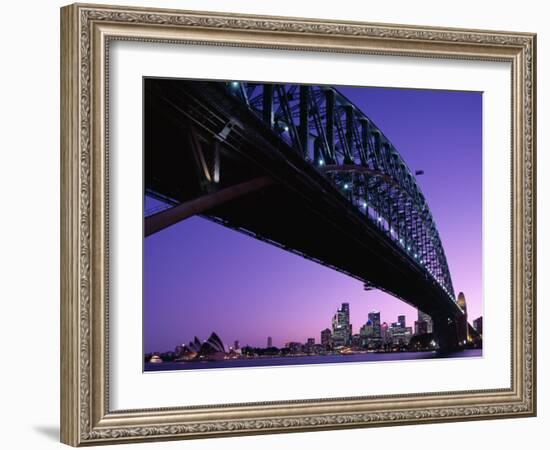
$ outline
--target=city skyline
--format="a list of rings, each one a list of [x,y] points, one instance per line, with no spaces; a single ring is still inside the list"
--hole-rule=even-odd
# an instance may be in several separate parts
[[[361,282],[323,266],[198,217],[193,217],[144,240],[144,334],[145,352],[166,349],[189,335],[207,336],[213,330],[224,336],[224,342],[240,341],[242,345],[265,345],[266,336],[271,336],[275,345],[282,345],[284,339],[305,342],[309,336],[318,339],[323,326],[314,325],[336,304],[347,301],[358,316],[367,316],[370,310],[380,310],[385,322],[391,323],[400,314],[415,318],[417,310],[381,291],[365,291]],[[434,216],[443,242],[456,292],[465,291],[470,319],[482,316],[481,247],[481,93],[370,88],[339,88],[380,127],[400,152],[412,170],[422,169],[424,173],[418,180]],[[358,330],[363,323],[354,324],[354,331]],[[155,204],[148,199],[146,208]]]
[[[322,343],[322,338],[323,332],[327,329],[331,330],[331,339],[335,338],[332,334],[333,328],[329,326],[329,321],[328,324],[325,328],[321,328],[317,335],[313,335],[308,337],[302,341],[294,339],[280,337],[279,346],[273,339],[273,335],[267,334],[264,338],[265,346],[257,345],[251,345],[242,341],[241,339],[237,338],[230,340],[220,336],[221,340],[225,343],[233,342],[233,344],[225,344],[227,350],[236,346],[236,342],[240,348],[250,346],[250,347],[267,348],[272,346],[277,347],[283,347],[290,342],[296,342],[305,343],[311,339],[314,339],[315,344]],[[360,321],[357,326],[352,329],[356,330],[350,335],[356,334],[360,334],[360,328],[368,322],[371,322],[371,314],[378,314],[380,318],[380,324],[386,324],[389,326],[393,323],[382,319],[381,311],[370,311],[365,321]],[[192,341],[197,337],[200,339],[204,336],[189,336],[185,340],[185,338],[180,342],[175,342],[173,347],[180,345],[187,345],[187,343]],[[410,322],[407,322],[406,315],[401,315],[401,314],[396,317],[398,323],[401,317],[405,318],[401,326],[403,327],[410,326]],[[154,353],[172,351],[173,349],[168,348],[166,349],[158,349],[153,352],[146,352],[149,353]],[[353,325],[353,321],[351,317],[351,308],[348,309],[350,325]],[[208,334],[215,333],[221,335],[215,330],[211,330]],[[342,302],[340,305],[349,304],[348,302]],[[337,306],[335,306],[335,310],[340,311]],[[415,321],[413,320],[413,326]]]
[[[318,336],[312,336],[303,341],[288,339],[283,339],[281,345],[276,345],[269,334],[266,338],[266,347],[245,344],[241,346],[239,339],[233,340],[233,345],[223,344],[224,340],[216,331],[212,331],[208,340],[210,343],[213,339],[218,349],[229,354],[234,351],[249,348],[267,349],[274,348],[291,348],[297,345],[308,348],[311,353],[313,347],[317,346],[317,350],[321,347],[325,350],[335,350],[345,347],[359,347],[374,350],[385,344],[397,345],[399,341],[404,345],[408,345],[410,340],[415,336],[431,335],[433,324],[430,316],[418,310],[417,318],[413,321],[414,327],[407,322],[406,316],[401,314],[397,316],[397,321],[389,323],[382,319],[380,311],[370,311],[366,320],[353,333],[350,307],[348,302],[342,302],[340,307],[336,307],[331,326],[320,330]],[[198,349],[205,340],[197,336],[190,336],[188,343],[184,342],[174,344],[174,349],[168,349],[145,353],[149,355],[168,354],[176,352],[188,351],[193,348]],[[481,316],[471,322],[473,328],[481,337],[482,331],[482,318]],[[466,302],[464,294],[460,291],[461,307],[466,313]]]

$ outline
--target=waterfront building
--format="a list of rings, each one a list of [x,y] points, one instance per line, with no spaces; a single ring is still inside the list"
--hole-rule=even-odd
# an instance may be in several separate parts
[[[326,349],[322,344],[316,343],[318,344],[314,344],[312,351],[315,354],[319,354],[323,353]]]
[[[332,334],[330,329],[328,328],[327,328],[321,331],[321,345],[322,345],[324,349],[328,349],[332,348]]]
[[[369,347],[369,345],[374,335],[374,331],[372,322],[369,319],[360,329],[361,346],[365,348]]]
[[[389,327],[387,323],[388,322],[383,322],[380,326],[380,337],[376,339],[383,345],[391,344],[392,337],[390,332],[389,331]]]
[[[413,335],[412,327],[407,327],[395,326],[397,327],[392,327],[388,330],[388,334],[392,337],[388,341],[391,345],[399,347],[408,346],[409,342]]]
[[[352,329],[350,322],[350,316],[349,303],[342,303],[341,308],[337,310],[336,314],[333,316],[332,323],[332,342],[335,347],[340,347],[348,345],[351,341]]]
[[[368,313],[368,318],[371,322],[373,327],[373,338],[381,338],[381,329],[380,312],[378,311],[372,311]]]
[[[175,352],[173,357],[177,360],[191,360],[195,359],[218,360],[224,359],[226,355],[224,344],[216,333],[212,332],[209,338],[202,342],[195,336],[193,340],[186,346],[182,346],[181,352]]]
[[[297,342],[289,342],[284,345],[289,349],[289,353],[291,354],[295,354],[302,353],[303,351],[303,346],[301,343]]]
[[[149,362],[153,364],[159,364],[163,362],[159,355],[155,354],[153,354],[150,359]]]

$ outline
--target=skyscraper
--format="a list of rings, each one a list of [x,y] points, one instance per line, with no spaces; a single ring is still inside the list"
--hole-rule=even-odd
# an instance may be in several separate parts
[[[405,315],[399,315],[397,319],[397,321],[399,324],[399,325],[401,328],[405,328],[406,326],[406,319]]]
[[[269,336],[267,338],[267,348],[269,348],[273,346],[272,343],[272,338],[273,337]]]
[[[391,343],[392,338],[390,333],[388,324],[384,321],[380,326],[380,337],[378,338],[379,342],[380,342],[385,345],[386,344]]]
[[[332,342],[335,347],[349,345],[351,338],[351,331],[350,316],[349,303],[342,303],[341,308],[337,310],[336,314],[333,316],[332,323]]]
[[[376,338],[380,338],[381,336],[381,331],[380,312],[378,311],[371,311],[368,315],[368,320],[371,321],[373,328],[373,337]]]
[[[361,344],[363,347],[367,347],[372,343],[373,333],[373,327],[372,323],[369,319],[360,329]]]

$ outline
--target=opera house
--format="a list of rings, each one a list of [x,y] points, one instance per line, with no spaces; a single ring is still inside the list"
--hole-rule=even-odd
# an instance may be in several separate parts
[[[189,342],[189,344],[182,346],[180,353],[176,357],[175,361],[218,360],[228,359],[229,355],[225,351],[224,344],[216,333],[212,332],[209,338],[202,342],[195,336],[194,340]]]

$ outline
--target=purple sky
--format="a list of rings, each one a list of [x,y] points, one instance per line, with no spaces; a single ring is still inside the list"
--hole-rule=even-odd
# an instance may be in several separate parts
[[[364,291],[362,283],[325,267],[199,217],[193,217],[144,239],[144,352],[167,351],[198,336],[202,340],[215,330],[228,347],[237,339],[241,345],[266,346],[267,335],[273,337],[273,345],[280,346],[289,341],[304,341],[311,336],[319,343],[321,330],[330,326],[332,316],[342,302],[349,302],[354,334],[366,321],[369,310],[381,310],[382,321],[394,322],[399,314],[406,314],[407,326],[413,326],[418,312],[412,307],[379,291]],[[462,290],[466,297],[470,322],[482,314],[482,93],[465,92],[376,88],[346,88],[338,89],[368,115],[392,142],[412,170],[422,169],[426,174],[417,177],[436,222],[446,254],[456,295]]]

